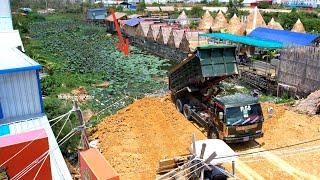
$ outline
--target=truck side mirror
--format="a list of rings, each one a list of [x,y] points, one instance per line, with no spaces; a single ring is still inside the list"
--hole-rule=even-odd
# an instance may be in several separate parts
[[[219,112],[219,119],[222,120],[223,120],[224,113],[223,112]]]

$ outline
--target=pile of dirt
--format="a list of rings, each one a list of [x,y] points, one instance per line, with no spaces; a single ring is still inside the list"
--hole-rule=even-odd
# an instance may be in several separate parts
[[[297,104],[295,108],[296,111],[301,113],[305,113],[309,115],[313,115],[318,114],[320,113],[320,90],[319,90],[310,94],[306,99],[300,100]]]
[[[197,139],[205,139],[205,134],[200,131],[198,127],[187,121],[175,108],[171,101],[170,96],[165,96],[161,97],[146,97],[133,103],[126,108],[119,111],[114,115],[109,117],[99,124],[92,135],[90,140],[99,139],[99,148],[102,152],[108,161],[120,175],[121,179],[153,179],[155,178],[159,160],[189,153],[189,149],[191,142],[192,133],[195,133]]]

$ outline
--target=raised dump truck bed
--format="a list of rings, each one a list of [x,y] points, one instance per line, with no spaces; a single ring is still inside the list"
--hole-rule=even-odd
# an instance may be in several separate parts
[[[170,71],[169,76],[169,86],[170,90],[175,92],[187,86],[200,88],[206,86],[206,83],[212,82],[217,83],[230,76],[238,75],[238,70],[235,55],[235,48],[237,47],[226,45],[205,45],[197,48],[195,52],[191,56],[184,60],[178,65]]]
[[[175,103],[178,111],[182,112],[187,119],[196,121],[199,125],[207,130],[208,134],[208,138],[220,138],[227,142],[242,142],[261,137],[263,134],[262,129],[263,117],[261,107],[258,99],[249,95],[238,94],[221,97],[216,97],[220,92],[219,83],[226,78],[238,75],[238,71],[234,46],[222,45],[215,46],[210,45],[197,48],[193,55],[184,60],[171,71],[169,75],[169,87],[171,91],[173,100]]]

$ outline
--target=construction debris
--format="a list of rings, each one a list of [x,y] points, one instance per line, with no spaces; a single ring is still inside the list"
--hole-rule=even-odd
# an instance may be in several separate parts
[[[320,90],[318,90],[312,93],[305,99],[298,101],[298,102],[295,108],[296,111],[301,113],[305,113],[309,115],[313,115],[318,114],[320,113]]]

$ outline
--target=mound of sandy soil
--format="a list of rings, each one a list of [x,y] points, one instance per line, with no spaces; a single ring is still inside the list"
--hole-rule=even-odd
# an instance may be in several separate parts
[[[147,97],[137,101],[130,105],[126,108],[121,110],[116,114],[109,117],[99,124],[96,130],[91,137],[93,139],[99,139],[100,149],[108,161],[120,175],[121,179],[154,179],[156,176],[156,171],[158,166],[159,160],[170,157],[181,155],[188,153],[191,142],[191,138],[193,131],[198,139],[204,139],[205,135],[194,125],[186,120],[175,108],[168,95],[163,97]]]

